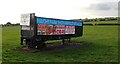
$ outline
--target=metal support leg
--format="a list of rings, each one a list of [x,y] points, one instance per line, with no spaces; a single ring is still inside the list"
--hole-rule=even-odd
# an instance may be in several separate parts
[[[23,45],[23,38],[21,38],[21,43],[19,44]]]
[[[69,38],[69,44],[71,42],[71,38]]]
[[[62,44],[64,44],[65,40],[63,38],[62,40]]]

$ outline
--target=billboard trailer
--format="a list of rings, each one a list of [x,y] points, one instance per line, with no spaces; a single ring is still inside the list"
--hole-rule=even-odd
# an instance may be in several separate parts
[[[35,13],[31,13],[27,14],[21,14],[21,19],[20,23],[21,29],[21,45],[23,45],[25,41],[26,46],[29,48],[41,48],[46,46],[45,41],[50,40],[60,40],[60,39],[62,40],[62,44],[64,44],[66,38],[67,40],[68,38],[68,42],[70,42],[71,37],[79,37],[83,35],[83,22],[81,21],[65,20],[61,19],[47,18],[43,17],[39,17],[35,16]]]

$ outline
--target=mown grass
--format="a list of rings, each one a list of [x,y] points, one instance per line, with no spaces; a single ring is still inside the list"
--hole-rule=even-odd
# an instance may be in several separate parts
[[[95,21],[97,22],[93,21],[95,22],[83,22],[83,24],[94,24],[92,25],[99,24],[118,24],[118,21]]]
[[[2,27],[0,25],[0,64],[2,61]]]
[[[117,62],[118,60],[118,26],[84,26],[84,32],[82,37],[80,37],[72,38],[72,41],[75,41],[87,43],[88,45],[84,47],[78,48],[69,49],[57,51],[42,52],[30,53],[25,53],[20,51],[19,49],[21,48],[20,43],[20,27],[18,26],[14,26],[16,27],[3,27],[2,33],[3,37],[2,41],[3,46],[2,51],[3,49],[3,62]]]

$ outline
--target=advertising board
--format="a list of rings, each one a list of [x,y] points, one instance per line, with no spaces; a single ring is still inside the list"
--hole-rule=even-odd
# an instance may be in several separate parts
[[[65,26],[61,25],[63,26],[59,25],[52,25],[42,24],[38,24],[37,27],[37,31],[38,29],[37,34],[38,35],[56,35],[69,34],[75,34],[75,26]]]
[[[75,26],[82,26],[82,22],[77,22],[70,20],[61,20],[55,19],[43,18],[39,17],[41,18],[37,17],[36,19],[37,29],[37,35],[57,35],[70,34],[75,34]]]

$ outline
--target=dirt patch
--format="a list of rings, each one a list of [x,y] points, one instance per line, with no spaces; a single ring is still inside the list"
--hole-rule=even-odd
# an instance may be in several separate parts
[[[41,49],[39,49],[33,48],[35,49],[31,48],[27,48],[27,47],[22,48],[22,51],[25,52],[43,52],[52,51],[56,51],[68,49],[78,48],[87,46],[87,44],[83,42],[74,42],[70,43],[63,43],[65,44],[59,43],[52,44],[48,43],[50,44],[45,47]]]
[[[34,48],[29,48],[25,47],[20,50],[23,52],[35,52],[40,51],[38,49]]]

